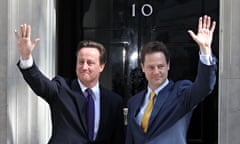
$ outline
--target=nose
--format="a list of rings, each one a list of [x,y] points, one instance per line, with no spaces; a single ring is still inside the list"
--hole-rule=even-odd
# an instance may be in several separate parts
[[[152,72],[155,74],[159,72],[159,68],[158,67],[154,67]]]
[[[83,62],[85,63],[82,63],[82,67],[83,69],[87,69],[88,67],[88,66],[87,62]]]

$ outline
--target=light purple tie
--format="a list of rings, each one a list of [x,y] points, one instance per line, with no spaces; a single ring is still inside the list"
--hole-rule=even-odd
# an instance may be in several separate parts
[[[94,139],[94,123],[95,111],[94,104],[93,95],[92,95],[93,93],[91,89],[89,88],[87,89],[86,90],[87,94],[88,106],[88,114],[87,112],[88,120],[88,135],[90,140],[93,141]]]

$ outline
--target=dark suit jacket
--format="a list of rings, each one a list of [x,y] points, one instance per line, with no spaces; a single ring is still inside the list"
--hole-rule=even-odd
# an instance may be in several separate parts
[[[198,70],[198,74],[193,84],[191,81],[185,80],[179,81],[175,83],[171,80],[169,83],[164,89],[160,91],[155,102],[151,116],[149,121],[149,125],[147,133],[144,133],[143,129],[137,124],[136,117],[142,105],[146,91],[145,90],[137,94],[130,99],[128,103],[128,116],[127,137],[126,144],[146,144],[155,138],[173,125],[181,118],[187,113],[189,112],[199,103],[207,96],[210,94],[214,87],[216,79],[215,70],[216,65],[209,66],[199,63]],[[156,144],[158,143],[156,138]]]
[[[41,73],[35,64],[30,68],[26,69],[22,69],[19,67],[22,73],[24,78],[29,85],[35,93],[43,98],[49,104],[51,112],[52,124],[52,135],[49,144],[111,144],[124,144],[123,124],[122,99],[120,96],[100,86],[100,123],[98,133],[95,142],[89,142],[86,115],[87,117],[87,102],[86,98],[83,94],[78,83],[77,79],[71,80],[67,80],[62,77],[57,76],[52,80],[50,80]]]

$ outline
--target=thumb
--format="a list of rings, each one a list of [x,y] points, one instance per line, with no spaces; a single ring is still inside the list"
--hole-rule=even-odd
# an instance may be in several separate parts
[[[199,42],[197,35],[191,30],[188,30],[188,32],[194,41],[198,44]]]
[[[196,40],[196,36],[197,37],[192,30],[188,30],[189,35],[195,40]]]
[[[19,40],[19,36],[17,30],[15,28],[14,31],[13,30],[16,40]]]
[[[34,46],[41,40],[38,38],[36,38],[32,43],[33,47]]]

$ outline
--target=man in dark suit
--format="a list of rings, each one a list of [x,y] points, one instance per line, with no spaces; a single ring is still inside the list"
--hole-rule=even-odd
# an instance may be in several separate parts
[[[83,41],[79,43],[77,51],[76,71],[77,79],[71,80],[66,79],[60,76],[57,76],[51,80],[49,79],[40,72],[33,59],[31,54],[33,49],[40,39],[36,38],[33,42],[30,38],[31,32],[31,26],[25,24],[20,26],[20,35],[15,29],[15,34],[17,41],[17,46],[21,56],[18,65],[19,68],[22,73],[25,80],[36,94],[43,98],[50,106],[52,122],[52,135],[49,141],[49,144],[124,144],[123,116],[122,107],[123,102],[121,97],[115,93],[103,88],[99,83],[100,74],[104,69],[106,58],[106,54],[104,46],[102,44],[92,41]]]
[[[216,22],[211,22],[211,18],[205,15],[205,16],[199,18],[198,33],[194,34],[191,30],[188,31],[190,35],[200,48],[200,59],[198,67],[198,72],[195,81],[183,80],[175,82],[168,80],[168,71],[170,67],[170,58],[169,53],[165,45],[161,42],[155,41],[147,43],[141,50],[141,67],[148,82],[148,87],[129,99],[128,106],[128,120],[126,144],[186,144],[186,139],[187,131],[193,110],[204,98],[210,94],[214,87],[216,79],[215,68],[216,70],[216,64],[215,59],[212,55],[211,46],[213,33],[215,28]]]

